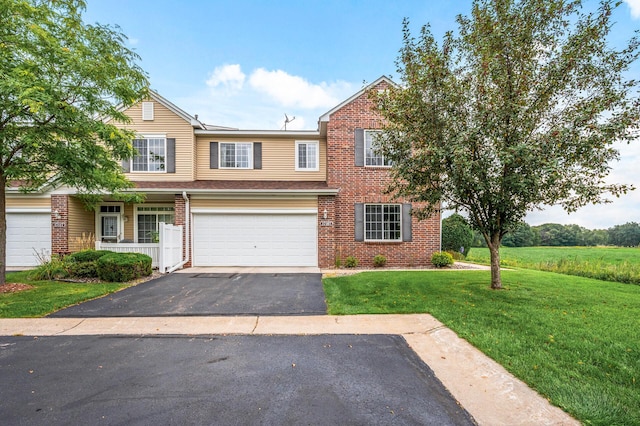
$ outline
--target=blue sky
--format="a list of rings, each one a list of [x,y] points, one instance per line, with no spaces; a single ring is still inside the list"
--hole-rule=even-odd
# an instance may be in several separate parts
[[[85,22],[118,25],[129,38],[128,43],[141,57],[141,65],[148,73],[153,88],[190,114],[197,114],[205,123],[249,129],[283,129],[285,114],[296,119],[288,124],[288,129],[316,129],[319,116],[383,74],[393,78],[397,76],[395,61],[402,43],[402,20],[407,17],[416,36],[422,24],[429,24],[438,39],[447,31],[456,29],[455,16],[469,13],[471,1],[427,0],[325,0],[321,1],[291,0],[191,0],[183,2],[172,0],[88,0]],[[533,213],[526,219],[530,223],[576,223],[589,228],[604,228],[630,221],[640,222],[640,189],[608,205],[587,207],[570,216],[556,207]],[[628,39],[640,25],[640,0],[627,0],[615,13],[612,43]],[[635,168],[640,162],[640,143],[621,147],[622,161],[613,165],[612,181],[640,184]],[[640,64],[636,64],[632,74],[640,80]],[[585,8],[594,9],[598,4],[589,0]]]

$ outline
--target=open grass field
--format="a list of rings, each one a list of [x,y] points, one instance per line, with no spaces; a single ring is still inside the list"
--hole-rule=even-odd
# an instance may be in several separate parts
[[[33,281],[28,278],[29,272],[12,272],[7,274],[7,283],[24,283],[34,286],[34,288],[16,293],[8,293],[0,294],[0,318],[37,317],[44,316],[59,309],[111,293],[131,285],[131,283],[70,283],[54,281]]]
[[[593,278],[602,280],[636,284],[640,284],[640,248],[598,247],[521,247],[517,248],[501,247],[501,265],[507,267],[519,267]],[[490,260],[488,248],[472,248],[466,260],[479,263],[489,264]]]
[[[594,425],[640,425],[640,286],[607,282],[584,278],[531,270],[503,271],[503,283],[507,290],[490,290],[490,275],[488,271],[371,272],[325,279],[324,284],[330,314],[399,313],[425,312],[431,314],[540,393],[585,424]]]

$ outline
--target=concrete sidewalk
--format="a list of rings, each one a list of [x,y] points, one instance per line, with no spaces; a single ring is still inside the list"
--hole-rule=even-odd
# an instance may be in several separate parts
[[[284,317],[271,316],[211,317],[186,317],[66,318],[0,319],[0,335],[9,336],[120,335],[201,335],[224,334],[251,335],[311,335],[334,334],[400,334],[416,353],[435,373],[452,394],[480,425],[580,425],[577,421],[539,395],[522,382],[428,314],[407,315],[306,316]]]

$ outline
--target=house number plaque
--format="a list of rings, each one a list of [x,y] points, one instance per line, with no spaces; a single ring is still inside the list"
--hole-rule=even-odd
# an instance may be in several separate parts
[[[320,222],[320,226],[326,227],[330,227],[334,225],[334,222],[331,220],[321,220]]]

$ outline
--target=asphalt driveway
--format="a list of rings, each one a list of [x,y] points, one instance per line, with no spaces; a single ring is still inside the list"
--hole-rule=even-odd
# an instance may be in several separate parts
[[[231,315],[325,315],[327,310],[320,273],[262,273],[258,274],[242,273],[182,273],[167,275],[107,296],[64,309],[50,315],[52,317],[100,317],[153,316],[208,316]]]
[[[401,336],[369,335],[324,335],[320,336],[151,336],[138,337],[104,336],[0,337],[0,415],[4,423],[20,425],[98,424],[157,425],[214,424],[235,425],[311,424],[316,425],[473,425],[473,421],[467,412],[459,406],[430,370],[411,350]]]

